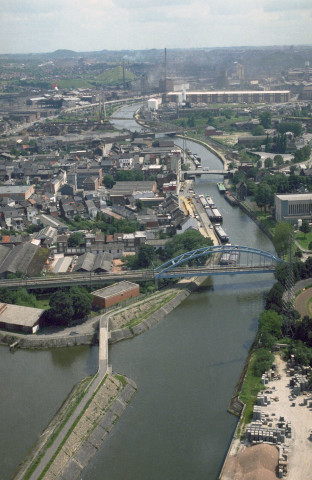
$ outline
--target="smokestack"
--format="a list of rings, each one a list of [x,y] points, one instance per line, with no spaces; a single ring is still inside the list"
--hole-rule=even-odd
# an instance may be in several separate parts
[[[167,90],[167,51],[165,47],[165,80],[164,84],[165,94],[166,96]]]

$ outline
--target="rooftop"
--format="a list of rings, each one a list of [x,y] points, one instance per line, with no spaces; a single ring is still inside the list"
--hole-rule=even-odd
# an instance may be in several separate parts
[[[19,325],[25,327],[33,327],[37,323],[44,311],[43,309],[40,309],[22,306],[0,303],[0,322],[12,325]]]
[[[282,194],[276,195],[276,199],[277,198],[281,200],[296,201],[308,200],[312,200],[312,193],[306,193],[300,194]]]
[[[0,189],[0,195],[3,194],[9,194],[26,193],[32,186],[33,185],[23,186],[18,186],[14,185],[16,186],[1,186]]]
[[[108,298],[115,295],[123,293],[139,286],[140,285],[127,281],[121,281],[121,282],[113,284],[113,285],[97,290],[91,293],[91,294],[95,296],[104,298]]]

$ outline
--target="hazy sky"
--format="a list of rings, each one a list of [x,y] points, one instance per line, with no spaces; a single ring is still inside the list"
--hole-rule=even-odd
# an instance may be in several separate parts
[[[79,51],[135,49],[189,47],[238,46],[245,45],[269,45],[312,44],[312,0],[119,0],[0,0],[0,53],[48,52],[63,48]]]

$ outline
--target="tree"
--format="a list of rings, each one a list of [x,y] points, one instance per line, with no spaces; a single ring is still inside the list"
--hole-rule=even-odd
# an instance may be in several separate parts
[[[142,245],[139,247],[138,256],[137,268],[147,268],[151,265],[152,265],[153,261],[155,258],[155,252],[154,248],[150,245]]]
[[[268,169],[273,167],[273,162],[272,158],[268,157],[267,157],[264,162],[265,168],[267,168]]]
[[[264,348],[262,348],[257,350],[256,349],[254,361],[252,367],[253,372],[255,376],[257,376],[261,377],[262,374],[266,371],[270,369],[273,362],[274,358],[273,354],[268,350]]]
[[[281,313],[283,308],[283,296],[284,290],[283,286],[280,282],[276,282],[266,296],[266,301],[265,306],[266,310],[272,310],[278,312],[276,313]]]
[[[90,313],[92,305],[92,295],[89,294],[86,289],[78,287],[72,287],[70,290],[70,296],[72,300],[72,304],[74,311],[74,318],[79,320],[84,318]]]
[[[51,295],[49,303],[50,307],[49,314],[50,319],[55,323],[59,325],[70,325],[72,321],[74,315],[74,311],[73,304],[71,296],[64,292],[60,290],[55,292],[55,293]]]
[[[266,182],[262,182],[262,183],[258,185],[255,196],[255,200],[257,204],[260,208],[264,207],[265,212],[266,210],[266,206],[272,204],[274,199],[273,193],[271,188]]]
[[[260,333],[266,333],[272,335],[275,339],[279,339],[281,337],[282,333],[281,326],[282,328],[282,321],[280,317],[277,312],[271,310],[267,310],[263,312],[262,312],[259,319],[259,327]]]
[[[265,135],[265,130],[263,126],[264,125],[257,125],[252,132],[252,135],[255,136],[261,136]]]
[[[287,148],[287,137],[285,133],[281,134],[276,135],[273,140],[272,151],[273,151],[277,153],[285,153]]]
[[[112,175],[108,174],[106,174],[103,179],[103,183],[106,188],[112,188],[115,182],[114,183],[114,179]]]
[[[199,231],[195,230],[189,230],[181,234],[176,235],[170,240],[166,244],[163,253],[163,259],[165,260],[173,258],[183,253],[203,247],[213,245],[213,243],[211,239],[203,236]]]
[[[311,148],[309,145],[305,145],[305,146],[298,150],[294,153],[294,163],[300,163],[309,160],[311,153]]]
[[[68,247],[76,247],[80,246],[83,242],[84,240],[84,236],[82,233],[78,232],[73,232],[68,239]]]
[[[135,203],[136,205],[137,211],[142,211],[143,209],[143,204],[142,200],[138,199],[137,199]]]
[[[262,126],[266,129],[270,128],[271,127],[271,123],[272,117],[271,112],[268,110],[264,110],[266,111],[261,112],[259,116],[259,119]]]
[[[278,254],[281,257],[286,255],[289,249],[289,244],[291,240],[292,228],[292,227],[289,223],[285,222],[278,222],[276,226],[274,235],[273,239],[273,243]]]
[[[273,159],[276,166],[277,166],[279,172],[280,165],[281,167],[284,163],[284,161],[282,155],[275,155]]]
[[[302,224],[300,228],[300,231],[304,233],[304,237],[306,237],[306,233],[307,235],[311,230],[311,228],[308,221],[307,220],[303,220]]]
[[[309,244],[308,249],[311,250],[312,250],[312,241],[310,241]]]
[[[302,135],[303,131],[303,129],[301,123],[297,122],[281,122],[277,127],[278,132],[284,134],[282,133],[290,132],[294,133],[295,136],[299,136]]]

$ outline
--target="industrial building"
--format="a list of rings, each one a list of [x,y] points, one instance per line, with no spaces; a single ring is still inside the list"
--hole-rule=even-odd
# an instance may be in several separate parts
[[[128,281],[121,281],[110,286],[100,289],[96,291],[92,292],[93,298],[93,305],[98,307],[102,309],[109,307],[123,301],[139,295],[140,294],[139,285]]]
[[[74,268],[74,272],[93,272],[98,273],[111,271],[113,258],[113,255],[106,252],[101,252],[103,253],[96,254],[89,252],[82,254],[78,259],[77,263]]]
[[[40,274],[45,264],[50,250],[40,248],[39,246],[30,242],[29,242],[15,246],[13,249],[0,245],[0,278],[6,278],[8,274],[19,274],[31,276]]]
[[[21,331],[27,333],[36,333],[39,329],[40,319],[45,310],[41,309],[10,304],[0,303],[0,329],[11,330],[16,331]]]
[[[183,92],[183,102],[196,104],[201,103],[209,104],[228,103],[243,103],[247,104],[254,103],[285,103],[290,101],[290,91],[286,90],[268,91],[259,91],[251,90],[249,91],[191,91]],[[182,92],[171,91],[165,95],[165,102],[181,103]]]
[[[292,223],[296,223],[299,219],[311,221],[312,219],[312,193],[302,194],[291,194],[275,195],[275,217],[277,221],[286,221]]]
[[[7,197],[11,198],[14,200],[18,201],[27,200],[34,192],[34,187],[33,185],[23,186],[13,186],[10,185],[6,186],[1,186],[0,189],[0,198]]]

